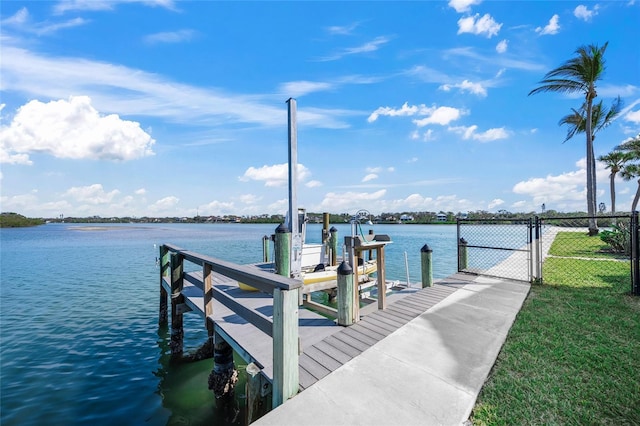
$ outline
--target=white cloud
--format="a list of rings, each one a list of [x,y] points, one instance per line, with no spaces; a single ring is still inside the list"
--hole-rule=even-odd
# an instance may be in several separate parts
[[[413,157],[408,160],[407,159],[407,163],[415,163],[419,160],[418,157]]]
[[[279,92],[287,96],[292,97],[297,97],[305,95],[309,93],[328,90],[333,88],[335,86],[333,84],[326,82],[298,81],[294,81],[281,84],[279,88]]]
[[[238,197],[239,201],[245,204],[254,204],[258,202],[258,201],[262,199],[262,197],[257,196],[253,194],[243,194]]]
[[[305,184],[306,187],[311,188],[321,187],[323,183],[317,180],[311,180]]]
[[[598,14],[599,5],[596,4],[592,10],[589,10],[587,6],[583,5],[581,5],[577,6],[574,10],[574,16],[585,21],[586,22],[590,21],[593,17],[594,16]]]
[[[448,4],[451,7],[455,9],[457,13],[467,12],[471,10],[471,6],[479,4],[483,1],[481,0],[450,0]]]
[[[550,18],[548,24],[544,27],[538,27],[534,30],[542,35],[552,35],[557,34],[560,28],[559,21],[559,15],[555,14]]]
[[[505,128],[493,128],[481,133],[477,133],[478,126],[476,125],[466,127],[466,126],[449,127],[448,130],[458,134],[462,136],[462,138],[466,140],[470,139],[477,140],[481,142],[485,142],[508,138],[510,134]]]
[[[364,205],[369,205],[374,201],[381,200],[386,193],[385,188],[372,193],[362,193],[350,192],[340,193],[330,192],[326,194],[320,205],[321,209],[324,211],[350,211],[360,209]]]
[[[317,59],[317,61],[332,61],[340,59],[345,56],[357,54],[373,52],[377,50],[382,46],[390,41],[390,38],[382,36],[379,36],[374,39],[363,44],[355,47],[345,48],[334,54]]]
[[[516,183],[513,188],[514,193],[531,197],[531,201],[530,205],[535,208],[545,202],[547,209],[552,209],[562,211],[572,211],[570,210],[582,211],[586,210],[586,160],[583,158],[575,163],[577,170],[564,173],[557,175],[548,175],[543,178],[533,178]],[[609,172],[605,168],[603,163],[597,161],[596,166],[596,174],[598,182],[607,182]]]
[[[504,200],[496,198],[497,199],[493,199],[488,205],[488,209],[492,209],[501,205],[504,204]]]
[[[179,43],[185,41],[190,41],[196,33],[193,30],[187,29],[180,30],[171,32],[163,32],[151,34],[144,37],[144,41],[149,44],[168,43]]]
[[[120,0],[116,1],[110,0],[59,0],[54,8],[55,13],[61,14],[70,11],[79,11],[83,10],[96,11],[104,11],[113,10],[118,4],[131,3],[140,3],[148,6],[157,7],[163,7],[171,10],[175,9],[175,4],[174,0]]]
[[[424,115],[429,114],[432,110],[432,108],[427,107],[423,104],[419,105],[415,105],[409,106],[407,101],[398,109],[390,107],[380,107],[370,114],[367,120],[369,122],[373,122],[377,120],[381,116],[403,116]]]
[[[505,39],[501,41],[496,45],[496,51],[499,53],[504,53],[507,51],[508,45],[508,40]]]
[[[640,110],[636,110],[638,111],[631,111],[627,113],[624,117],[625,121],[630,121],[637,124],[640,124]]]
[[[464,111],[456,108],[448,107],[439,107],[433,110],[432,110],[428,117],[412,121],[419,127],[423,127],[430,124],[448,125],[449,123],[458,119],[464,114]]]
[[[67,190],[64,194],[64,196],[72,198],[80,203],[96,205],[101,204],[107,204],[113,202],[114,198],[121,192],[119,190],[115,189],[109,192],[106,192],[101,184],[94,184],[89,186],[79,187],[73,187]]]
[[[30,162],[24,156],[30,153],[44,153],[60,158],[83,159],[119,160],[126,161],[154,154],[151,148],[155,141],[147,133],[142,130],[137,122],[123,120],[116,114],[102,116],[91,104],[91,100],[85,96],[76,96],[66,100],[53,101],[45,103],[35,100],[28,103],[19,108],[10,125],[0,127],[0,158],[9,162],[24,164]]]
[[[26,24],[29,20],[29,13],[27,7],[23,7],[19,10],[13,15],[1,21],[3,26],[18,25]]]
[[[157,201],[153,204],[148,207],[149,210],[156,213],[169,213],[175,211],[174,207],[179,203],[179,198],[174,196],[167,196]]]
[[[274,187],[288,185],[288,163],[284,163],[270,166],[266,165],[259,168],[253,167],[254,166],[248,168],[239,180],[246,181],[252,180],[257,181],[264,181],[266,187]],[[298,181],[304,181],[310,174],[309,170],[303,165],[299,163],[297,166],[297,175]]]
[[[2,45],[2,90],[10,89],[32,99],[44,98],[51,99],[67,98],[71,92],[89,95],[99,110],[106,112],[116,112],[121,115],[132,115],[157,117],[163,120],[170,118],[173,122],[191,125],[196,122],[210,126],[218,124],[247,123],[268,126],[286,126],[287,114],[281,107],[262,102],[263,97],[244,93],[237,94],[216,88],[202,88],[181,83],[138,69],[72,57],[52,57],[39,55],[22,48],[14,47],[3,38]],[[323,128],[343,128],[349,125],[342,120],[344,116],[353,112],[342,110],[330,110],[315,108],[312,113],[307,109],[298,112],[298,124]]]
[[[478,35],[484,35],[488,38],[498,34],[501,28],[502,24],[498,24],[488,13],[481,17],[478,13],[473,16],[469,16],[458,19],[458,34],[467,33]]]
[[[141,188],[133,192],[137,195],[144,195],[146,194],[146,190],[145,188]]]
[[[369,173],[371,174],[367,174],[362,180],[362,182],[366,182],[377,179],[379,177],[378,175],[374,173]]]
[[[202,215],[217,215],[234,214],[234,210],[235,206],[233,202],[223,202],[215,200],[204,205],[199,207],[200,213]]]
[[[453,88],[458,88],[462,92],[467,92],[483,97],[487,97],[487,90],[483,87],[481,83],[474,83],[469,81],[465,79],[461,83],[453,84],[445,84],[440,86],[439,89],[446,91],[450,91],[452,87]]]
[[[340,26],[331,26],[326,28],[326,30],[329,34],[334,35],[349,35],[358,27],[360,23],[359,22],[355,22],[353,23],[348,25]]]

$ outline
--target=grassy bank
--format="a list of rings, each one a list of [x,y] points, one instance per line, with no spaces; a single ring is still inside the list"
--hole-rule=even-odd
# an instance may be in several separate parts
[[[640,365],[637,358],[640,353],[640,297],[630,296],[629,263],[603,259],[602,251],[588,253],[583,244],[575,244],[572,250],[561,233],[549,252],[563,258],[546,258],[543,271],[545,285],[534,285],[517,318],[486,384],[481,391],[472,416],[473,423],[479,425],[542,424],[546,425],[589,424],[640,425]],[[602,242],[596,237],[590,237],[588,244],[600,247]],[[589,260],[584,257],[594,257],[600,260]]]

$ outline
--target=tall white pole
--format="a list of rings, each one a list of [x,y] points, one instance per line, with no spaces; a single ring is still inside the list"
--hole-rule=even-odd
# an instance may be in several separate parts
[[[292,98],[287,100],[288,106],[288,156],[289,204],[288,208],[289,220],[289,230],[291,234],[292,241],[291,245],[290,268],[292,278],[300,278],[302,247],[302,236],[300,235],[297,202],[297,132],[296,109],[296,100]]]

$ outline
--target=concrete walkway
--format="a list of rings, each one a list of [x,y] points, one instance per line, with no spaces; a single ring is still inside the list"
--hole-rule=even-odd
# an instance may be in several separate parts
[[[531,287],[526,283],[495,278],[468,276],[469,281],[448,297],[318,382],[252,424],[281,426],[289,425],[462,425],[469,417],[477,397],[495,361],[509,330]],[[457,287],[461,275],[456,275]],[[446,285],[446,279],[438,283]]]

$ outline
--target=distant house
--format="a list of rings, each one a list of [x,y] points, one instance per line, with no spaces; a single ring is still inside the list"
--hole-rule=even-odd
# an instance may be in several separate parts
[[[436,215],[437,221],[444,222],[446,222],[448,218],[448,215],[445,213],[441,212]]]
[[[413,221],[414,219],[414,217],[410,215],[404,214],[403,213],[400,217],[400,220],[404,222],[407,221]]]

